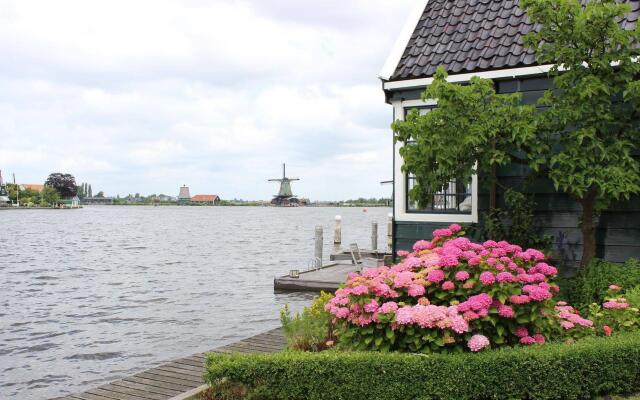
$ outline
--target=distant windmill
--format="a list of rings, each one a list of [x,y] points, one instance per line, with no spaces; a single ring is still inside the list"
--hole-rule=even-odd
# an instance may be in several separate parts
[[[273,197],[272,204],[279,206],[292,206],[299,205],[299,200],[293,195],[291,187],[291,182],[301,180],[297,178],[286,178],[286,164],[283,164],[283,177],[279,179],[269,179],[268,181],[276,182],[280,182],[280,189],[278,194]]]

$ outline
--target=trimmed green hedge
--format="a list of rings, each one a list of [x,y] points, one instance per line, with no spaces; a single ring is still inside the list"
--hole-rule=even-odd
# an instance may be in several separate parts
[[[554,344],[450,355],[438,354],[426,355],[367,352],[345,353],[330,351],[318,353],[290,352],[263,355],[253,354],[208,354],[205,380],[214,385],[220,382],[240,384],[248,388],[252,399],[379,399],[383,400],[430,399],[586,399],[598,395],[631,393],[640,389],[640,331],[608,338],[589,338],[572,345]]]

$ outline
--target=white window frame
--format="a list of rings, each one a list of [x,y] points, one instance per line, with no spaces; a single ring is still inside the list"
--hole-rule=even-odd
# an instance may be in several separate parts
[[[472,199],[471,213],[467,214],[455,213],[450,213],[408,212],[407,207],[408,190],[407,189],[407,174],[402,171],[403,159],[400,154],[400,150],[404,144],[400,142],[396,142],[394,148],[395,153],[394,160],[394,217],[396,221],[411,222],[415,221],[422,222],[474,223],[478,223],[478,178],[476,174],[472,175],[471,183]],[[404,120],[406,110],[411,108],[435,106],[438,103],[434,100],[407,100],[401,101],[400,100],[392,102],[396,120]]]

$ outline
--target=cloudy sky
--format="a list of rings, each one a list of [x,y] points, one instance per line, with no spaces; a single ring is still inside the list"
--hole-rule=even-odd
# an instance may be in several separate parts
[[[281,162],[287,162],[289,175],[303,178],[293,186],[295,194],[317,200],[388,196],[391,188],[378,183],[391,178],[391,108],[386,103],[377,76],[416,0],[75,0],[0,0],[0,167],[5,178],[13,172],[21,183],[42,183],[51,171],[68,172],[109,195],[165,193],[176,196],[181,183],[191,187],[191,193],[218,193],[222,198],[268,199],[278,188],[265,180],[281,176]]]

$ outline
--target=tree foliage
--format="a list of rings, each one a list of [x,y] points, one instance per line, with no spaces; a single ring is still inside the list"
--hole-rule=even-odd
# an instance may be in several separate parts
[[[508,94],[496,94],[492,81],[475,77],[471,78],[469,86],[447,82],[447,74],[441,66],[437,71],[433,83],[427,87],[422,100],[433,99],[437,100],[437,107],[422,116],[416,109],[409,112],[404,121],[397,121],[392,125],[395,141],[413,144],[404,146],[399,151],[404,160],[403,171],[416,175],[416,184],[411,191],[410,197],[421,205],[427,204],[431,194],[441,190],[446,183],[454,179],[469,180],[473,174],[489,174],[495,166],[508,164],[517,150],[530,146],[535,140],[535,131],[532,123],[535,112],[535,108],[520,105],[521,97],[520,93]]]
[[[70,174],[56,173],[51,173],[45,182],[45,186],[55,189],[62,198],[72,197],[77,194],[77,188],[74,176]]]
[[[521,3],[534,23],[540,24],[541,28],[525,37],[525,43],[536,50],[537,59],[542,64],[554,64],[551,70],[556,90],[547,91],[538,104],[547,108],[538,117],[538,134],[541,145],[539,166],[543,164],[548,168],[548,176],[553,182],[556,188],[569,194],[582,205],[583,266],[595,256],[595,232],[594,217],[612,202],[640,193],[640,163],[636,156],[640,146],[640,137],[637,127],[638,112],[640,105],[640,83],[635,79],[640,71],[638,60],[640,36],[639,30],[626,30],[619,24],[631,7],[612,0],[592,0],[583,7],[578,0],[522,0]]]

